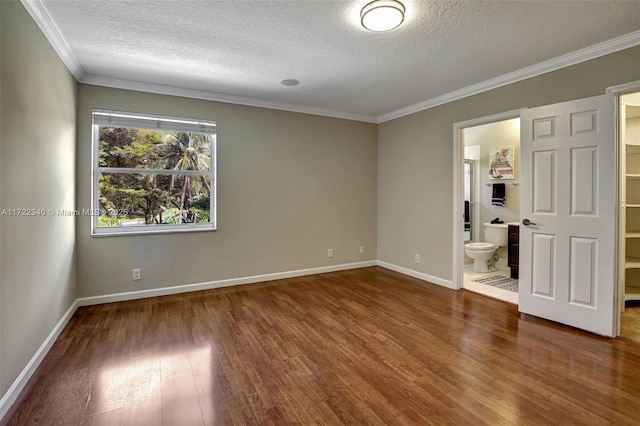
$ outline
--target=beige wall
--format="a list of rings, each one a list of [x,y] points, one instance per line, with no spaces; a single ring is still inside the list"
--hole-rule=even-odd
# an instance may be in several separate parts
[[[640,46],[378,125],[235,105],[76,84],[56,54],[18,1],[0,1],[1,84],[0,135],[0,208],[28,208],[65,209],[90,208],[91,112],[92,107],[210,119],[218,121],[218,232],[91,238],[89,217],[2,217],[0,223],[0,391],[3,395],[77,296],[92,296],[377,259],[445,279],[451,279],[452,223],[452,123],[528,106],[535,106],[601,94],[609,86],[640,79]],[[132,268],[141,268],[143,280],[135,282],[130,277]],[[334,248],[334,258],[327,259],[327,248]],[[421,254],[421,264],[413,263],[415,253]],[[363,256],[357,251],[362,244],[367,248]]]
[[[640,46],[586,62],[400,118],[381,124],[378,131],[378,259],[447,280],[452,278],[452,207],[453,124],[459,122],[525,107],[532,107],[603,94],[607,87],[640,79]],[[414,253],[421,253],[421,264],[414,263]]]
[[[77,226],[79,295],[83,297],[203,282],[376,259],[376,222],[377,125],[373,124],[244,106],[84,85],[79,85],[78,107],[77,178],[79,208],[90,208],[91,154],[91,109],[98,108],[217,120],[218,231],[209,232],[91,238],[89,217],[78,217]],[[132,281],[132,268],[142,268],[142,281]],[[334,258],[326,258],[329,247],[334,249]],[[365,254],[359,254],[360,245],[366,246]]]
[[[36,25],[21,4],[16,1],[1,1],[1,119],[2,125],[0,139],[0,209],[32,208],[37,209],[73,209],[75,205],[75,173],[76,83]],[[3,395],[77,297],[74,249],[75,241],[75,221],[73,217],[57,217],[49,215],[42,217],[22,217],[4,216],[0,225],[1,241],[0,303],[1,307],[1,369],[0,388]]]
[[[519,220],[520,187],[511,183],[519,183],[520,176],[519,157],[520,138],[519,119],[511,119],[464,129],[464,146],[479,146],[479,166],[476,177],[479,181],[479,196],[475,198],[479,203],[479,241],[485,241],[482,224],[498,217],[505,222],[515,222]],[[489,176],[489,151],[500,149],[505,147],[514,147],[514,179],[501,181],[491,180]],[[504,206],[492,206],[492,187],[487,185],[504,182],[506,195]]]
[[[1,245],[2,237],[2,217],[0,214],[0,400],[5,394],[5,390],[2,379],[2,363],[2,307],[2,243]],[[2,26],[2,11],[3,9],[0,5],[0,167],[2,163],[2,137],[3,133],[2,118],[2,106],[3,98],[2,81],[1,76],[3,68],[2,67]],[[0,168],[0,210],[2,207],[2,172]]]

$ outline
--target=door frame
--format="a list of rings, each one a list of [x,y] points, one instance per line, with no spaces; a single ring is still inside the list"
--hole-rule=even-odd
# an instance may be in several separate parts
[[[471,221],[471,230],[470,241],[479,241],[479,208],[477,200],[480,192],[479,181],[477,174],[479,170],[479,160],[471,160],[463,159],[464,165],[469,164],[471,165],[472,176],[471,181],[472,186],[471,189],[470,211]],[[464,187],[464,181],[463,183],[463,189]]]
[[[464,215],[464,180],[462,174],[464,170],[464,145],[463,132],[465,128],[516,118],[520,118],[521,111],[527,108],[519,109],[464,121],[453,124],[453,219],[452,278],[454,289],[461,289],[463,285],[464,251],[464,243],[457,243],[462,240],[464,233],[464,223],[462,219]],[[619,97],[627,93],[640,91],[640,79],[629,83],[608,87],[605,93],[614,95],[615,101],[614,119],[615,123],[615,140],[616,172],[618,178],[615,182],[616,206],[616,212],[620,210],[619,190],[620,186],[619,178],[620,152],[619,146],[620,142],[619,135]],[[620,282],[619,277],[620,267],[614,278],[614,310],[618,314],[614,316],[614,328],[615,336],[619,336],[620,330],[620,313],[624,302],[620,300],[620,295],[625,293],[619,289]],[[615,215],[616,247],[620,245],[620,231],[619,214]],[[620,265],[620,261],[618,250],[616,250],[616,264]]]
[[[516,118],[520,118],[522,112],[525,108],[518,109],[459,122],[453,124],[453,219],[452,280],[453,288],[457,290],[462,288],[464,280],[463,274],[464,264],[464,244],[463,240],[464,236],[464,180],[463,176],[464,170],[464,142],[463,133],[466,128],[503,121]]]
[[[619,109],[621,96],[626,94],[640,91],[640,80],[606,88],[606,94],[613,94],[615,102],[614,118],[615,124],[615,153],[616,163],[615,198],[616,211],[615,224],[616,235],[615,244],[616,248],[615,255],[615,262],[617,269],[614,279],[614,318],[614,337],[620,336],[621,318],[621,314],[624,307],[624,297],[625,289],[620,287],[624,285],[624,279],[620,279],[620,274],[624,274],[624,259],[621,258],[619,248],[624,236],[621,234],[624,228],[619,221],[621,208],[620,191],[621,188],[620,163],[625,160],[621,157],[620,147],[622,142],[620,138],[620,113]]]

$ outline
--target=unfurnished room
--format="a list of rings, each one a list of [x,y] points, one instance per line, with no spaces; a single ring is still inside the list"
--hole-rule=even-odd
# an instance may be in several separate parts
[[[214,0],[0,0],[0,425],[50,425],[457,424],[640,424],[640,1]]]

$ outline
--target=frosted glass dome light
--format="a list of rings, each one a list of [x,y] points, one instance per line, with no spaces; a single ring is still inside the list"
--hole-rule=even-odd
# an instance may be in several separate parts
[[[398,27],[404,21],[405,9],[404,5],[398,1],[394,0],[375,0],[364,6],[360,14],[362,26],[371,31],[379,32],[388,31]]]

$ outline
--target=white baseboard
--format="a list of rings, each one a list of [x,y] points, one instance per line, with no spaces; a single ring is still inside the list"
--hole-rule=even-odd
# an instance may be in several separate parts
[[[176,286],[120,293],[100,296],[79,298],[77,301],[79,306],[87,306],[99,304],[131,300],[205,290],[240,285],[256,283],[267,281],[297,277],[360,268],[374,266],[378,265],[376,260],[368,261],[298,270],[267,274],[237,278]]]
[[[0,401],[0,423],[6,420],[5,417],[36,370],[78,307],[106,303],[182,293],[238,285],[254,283],[331,272],[368,267],[378,265],[376,260],[361,262],[274,273],[240,278],[215,281],[186,285],[114,294],[101,296],[81,298],[76,299],[56,325],[49,335]]]
[[[9,411],[48,352],[77,309],[78,305],[78,300],[76,299],[58,322],[34,355],[4,395],[0,401],[0,420],[4,420],[4,417]]]
[[[373,260],[361,262],[328,266],[237,278],[185,285],[129,292],[100,296],[80,298],[76,299],[62,317],[12,385],[5,394],[0,401],[0,421],[5,421],[4,417],[10,409],[58,337],[73,315],[78,307],[159,296],[176,294],[239,285],[332,272],[375,266],[380,266],[413,277],[449,288],[454,288],[451,280],[446,280],[406,268],[380,261]]]
[[[396,265],[385,262],[378,260],[377,265],[393,271],[426,281],[435,284],[451,289],[456,290],[451,280],[447,280],[420,272]]]

